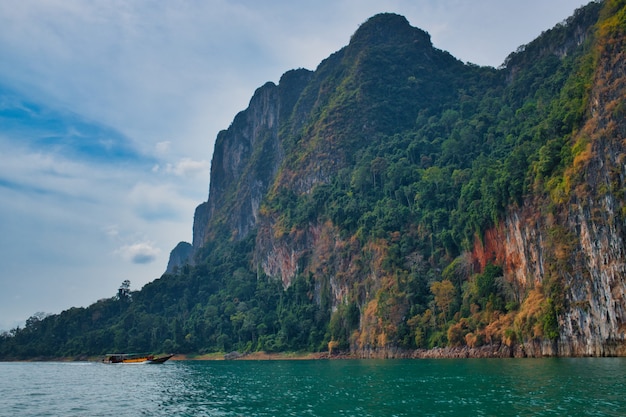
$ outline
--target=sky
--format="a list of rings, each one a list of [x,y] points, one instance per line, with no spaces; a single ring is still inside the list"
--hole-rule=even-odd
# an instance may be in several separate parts
[[[358,26],[377,13],[392,12],[404,15],[412,25],[428,31],[435,47],[447,51],[464,62],[498,67],[509,54],[573,14],[586,0],[321,0],[315,2],[294,0],[8,0],[0,2],[0,233],[0,331],[15,328],[36,312],[55,314],[72,307],[85,307],[99,299],[113,297],[123,280],[130,280],[132,291],[163,275],[170,252],[180,240],[191,242],[194,208],[208,198],[210,161],[216,134],[229,126],[235,115],[246,108],[255,90],[269,80],[277,83],[284,71],[299,68],[315,69],[321,61],[347,44]]]

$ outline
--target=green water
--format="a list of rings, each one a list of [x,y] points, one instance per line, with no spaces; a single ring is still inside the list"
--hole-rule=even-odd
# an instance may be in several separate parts
[[[163,365],[107,365],[96,363],[0,363],[0,416],[321,416],[626,416],[626,358],[597,358],[593,359],[543,359],[336,361],[171,361]]]

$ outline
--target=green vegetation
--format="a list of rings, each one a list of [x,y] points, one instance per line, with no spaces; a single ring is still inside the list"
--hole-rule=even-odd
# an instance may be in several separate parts
[[[270,352],[304,350],[315,351],[327,348],[330,308],[328,302],[317,303],[313,297],[314,291],[312,279],[300,277],[284,292],[280,283],[249,271],[247,254],[255,237],[251,236],[246,240],[217,249],[211,248],[206,264],[197,268],[184,267],[178,275],[166,275],[146,285],[141,291],[128,293],[124,282],[117,296],[100,301],[86,308],[73,308],[58,315],[46,316],[40,313],[30,318],[23,329],[15,329],[3,336],[0,345],[0,357],[11,359],[34,357],[75,357],[83,355],[97,355],[112,351],[131,352],[162,352],[197,353],[226,352],[237,350],[244,352],[262,350]]]
[[[501,69],[464,64],[431,46],[428,34],[400,23],[398,15],[381,15],[362,25],[348,46],[325,60],[311,77],[298,98],[284,95],[294,110],[279,127],[285,158],[258,212],[271,226],[271,237],[279,241],[305,235],[312,224],[320,226],[336,239],[324,268],[311,252],[303,256],[287,289],[280,280],[265,276],[255,254],[258,232],[234,238],[225,219],[236,203],[229,200],[215,216],[211,238],[192,265],[161,277],[137,292],[120,291],[118,296],[52,316],[34,315],[25,326],[0,336],[0,358],[52,357],[101,354],[107,351],[166,351],[202,353],[237,351],[330,351],[394,346],[407,349],[504,343],[510,345],[520,340],[558,337],[558,316],[563,308],[563,290],[558,273],[568,267],[566,253],[571,250],[572,236],[555,226],[549,233],[552,266],[543,285],[523,290],[504,278],[503,266],[491,254],[480,269],[470,254],[487,230],[498,227],[510,207],[519,207],[531,194],[544,203],[540,209],[552,216],[568,199],[578,176],[571,167],[586,156],[588,140],[579,134],[585,119],[597,58],[594,51],[594,26],[603,3],[590,3],[569,19],[509,56]],[[274,170],[265,163],[270,147],[255,149],[252,164],[268,176]],[[349,290],[339,298],[333,292],[340,283]],[[307,176],[317,179],[305,190],[301,184]]]

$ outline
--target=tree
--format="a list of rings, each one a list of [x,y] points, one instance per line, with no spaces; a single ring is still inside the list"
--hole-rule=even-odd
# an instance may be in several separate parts
[[[435,302],[440,309],[443,313],[445,318],[447,319],[452,303],[454,302],[456,290],[453,283],[449,280],[444,280],[440,282],[438,281],[432,283],[430,289],[433,294],[435,298]]]
[[[124,280],[118,290],[118,299],[122,300],[129,301],[131,296],[130,291],[130,281],[128,280]]]
[[[42,320],[43,320],[50,315],[43,312],[37,312],[27,319],[25,324],[25,328],[31,330],[37,330],[38,327]]]

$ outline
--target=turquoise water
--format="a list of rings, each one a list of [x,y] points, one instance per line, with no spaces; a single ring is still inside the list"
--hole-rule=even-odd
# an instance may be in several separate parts
[[[163,365],[106,365],[98,363],[0,363],[0,416],[349,416],[626,416],[626,358],[592,358],[586,359],[518,359],[311,361],[171,361]]]

